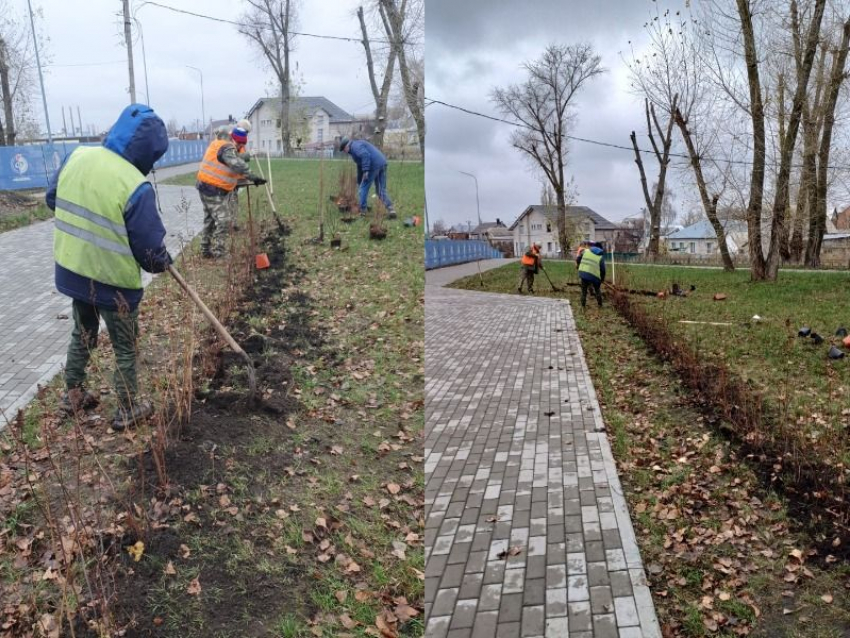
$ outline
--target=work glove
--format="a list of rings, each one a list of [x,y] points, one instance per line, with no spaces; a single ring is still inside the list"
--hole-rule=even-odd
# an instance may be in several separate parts
[[[260,186],[266,184],[267,180],[263,178],[257,177],[256,176],[253,180],[253,184],[256,186]]]

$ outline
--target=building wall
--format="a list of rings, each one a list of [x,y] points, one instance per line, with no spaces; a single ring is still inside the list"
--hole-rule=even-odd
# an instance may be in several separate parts
[[[280,115],[276,106],[272,106],[269,102],[263,102],[260,108],[253,113],[250,119],[252,130],[249,135],[248,150],[254,150],[280,152],[282,148],[279,123]],[[297,136],[302,135],[301,144],[303,145],[321,142],[332,142],[341,135],[351,135],[351,123],[331,123],[329,114],[322,109],[318,109],[307,121],[306,125],[299,131],[297,126],[293,128],[292,145],[296,146]]]
[[[556,224],[552,222],[539,210],[533,210],[530,214],[523,218],[513,230],[514,238],[514,249],[516,254],[522,254],[529,245],[534,242],[540,242],[542,247],[541,252],[545,257],[558,257],[559,244]],[[617,230],[597,231],[593,222],[587,218],[577,220],[575,241],[612,241],[616,238]]]

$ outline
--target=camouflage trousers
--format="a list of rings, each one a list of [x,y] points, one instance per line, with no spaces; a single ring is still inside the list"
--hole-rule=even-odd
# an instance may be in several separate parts
[[[202,193],[200,195],[204,210],[204,222],[201,243],[201,252],[206,256],[222,257],[227,253],[227,242],[232,226],[236,219],[236,210],[237,202],[234,191],[225,195],[206,195]]]

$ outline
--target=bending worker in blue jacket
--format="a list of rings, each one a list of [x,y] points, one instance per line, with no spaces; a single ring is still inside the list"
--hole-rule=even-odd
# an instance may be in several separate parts
[[[576,259],[581,285],[581,304],[582,308],[586,308],[586,300],[588,288],[592,286],[599,306],[602,307],[601,283],[604,282],[606,273],[604,257],[604,253],[601,247],[597,243],[583,242],[587,246],[579,254]]]
[[[359,205],[361,215],[365,215],[367,210],[367,198],[371,185],[375,183],[377,194],[379,198],[387,208],[388,214],[391,219],[396,217],[395,209],[386,189],[387,165],[386,157],[373,145],[363,140],[350,140],[346,135],[340,139],[340,150],[349,153],[357,166],[357,181],[359,185]]]
[[[52,179],[46,195],[47,205],[55,211],[54,236],[55,283],[58,290],[73,299],[74,324],[65,367],[66,392],[61,403],[66,412],[72,413],[94,407],[99,400],[85,389],[86,367],[97,344],[100,318],[105,322],[116,358],[114,381],[118,405],[111,427],[122,430],[149,416],[153,410],[150,402],[137,402],[136,343],[138,332],[138,310],[143,291],[140,267],[151,273],[163,272],[172,262],[164,243],[166,232],[158,212],[154,190],[145,177],[168,148],[168,138],[165,125],[149,106],[131,103],[121,114],[100,147],[80,146],[70,154]]]

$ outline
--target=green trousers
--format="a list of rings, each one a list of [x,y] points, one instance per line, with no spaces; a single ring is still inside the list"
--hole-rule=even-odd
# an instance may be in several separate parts
[[[73,305],[74,327],[68,349],[65,371],[66,385],[67,389],[80,388],[84,386],[86,379],[86,369],[93,350],[97,346],[100,318],[104,318],[116,360],[116,367],[114,375],[114,385],[120,406],[125,407],[132,406],[138,389],[136,366],[136,343],[138,332],[138,308],[132,311],[115,311],[74,300]]]

